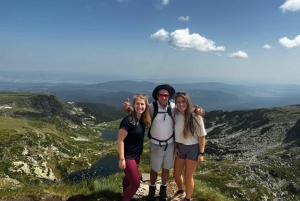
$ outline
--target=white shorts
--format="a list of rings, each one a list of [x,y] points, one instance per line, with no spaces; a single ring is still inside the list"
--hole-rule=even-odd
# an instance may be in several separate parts
[[[161,146],[150,142],[150,149],[151,169],[155,171],[156,172],[158,172],[162,169],[160,168],[167,169],[171,169],[173,168],[174,160],[174,141],[170,143],[169,143],[167,148],[165,151],[165,146]]]

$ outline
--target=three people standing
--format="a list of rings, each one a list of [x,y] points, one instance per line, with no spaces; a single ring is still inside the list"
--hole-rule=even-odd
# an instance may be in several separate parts
[[[155,183],[157,179],[158,172],[162,170],[162,183],[160,187],[160,200],[164,201],[168,200],[167,191],[167,182],[169,178],[169,171],[173,168],[174,162],[174,153],[176,158],[175,161],[174,175],[179,191],[174,195],[178,197],[183,195],[183,178],[178,175],[181,175],[185,165],[186,173],[185,172],[187,192],[184,199],[188,198],[192,195],[194,184],[192,177],[198,164],[202,164],[203,160],[205,141],[204,137],[206,134],[201,116],[200,116],[204,111],[200,108],[193,109],[188,95],[184,92],[175,94],[175,90],[172,86],[165,84],[156,87],[153,91],[152,96],[156,101],[149,105],[149,110],[151,117],[151,126],[149,130],[150,146],[150,155],[151,165],[149,193],[146,200],[152,201],[155,197],[156,187]],[[129,99],[123,105],[124,110],[128,111],[129,105]],[[168,101],[175,95],[175,101],[176,105]],[[175,124],[175,139],[176,143],[174,143],[174,122]],[[197,114],[196,116],[193,111]],[[186,145],[189,147],[184,147]]]

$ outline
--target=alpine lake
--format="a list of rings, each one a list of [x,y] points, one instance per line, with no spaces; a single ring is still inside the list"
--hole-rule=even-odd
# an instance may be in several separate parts
[[[118,164],[118,156],[108,155],[106,155],[106,156],[98,160],[96,163],[92,164],[90,168],[76,171],[69,174],[67,178],[68,181],[77,182],[83,181],[84,180],[96,178],[101,177],[106,177],[113,174],[122,172],[123,171],[119,169]],[[105,130],[100,137],[104,139],[104,140],[111,141],[117,141],[118,131],[116,130]]]

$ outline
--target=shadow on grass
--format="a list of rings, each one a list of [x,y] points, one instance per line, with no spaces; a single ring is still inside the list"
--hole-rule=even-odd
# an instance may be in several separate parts
[[[96,194],[86,195],[88,196],[82,195],[74,195],[68,198],[66,201],[118,201],[122,200],[122,197],[120,193],[117,193],[113,191],[107,190],[103,190],[105,191],[98,191],[100,192]]]

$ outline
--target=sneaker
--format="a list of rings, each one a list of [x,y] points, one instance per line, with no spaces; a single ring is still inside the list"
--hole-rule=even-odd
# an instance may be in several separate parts
[[[139,200],[139,196],[135,195],[134,195],[131,200],[131,201],[135,201]]]
[[[183,190],[178,190],[171,198],[171,199],[180,198],[184,197],[185,195],[185,191]]]
[[[193,199],[188,199],[185,197],[180,201],[191,201]]]

